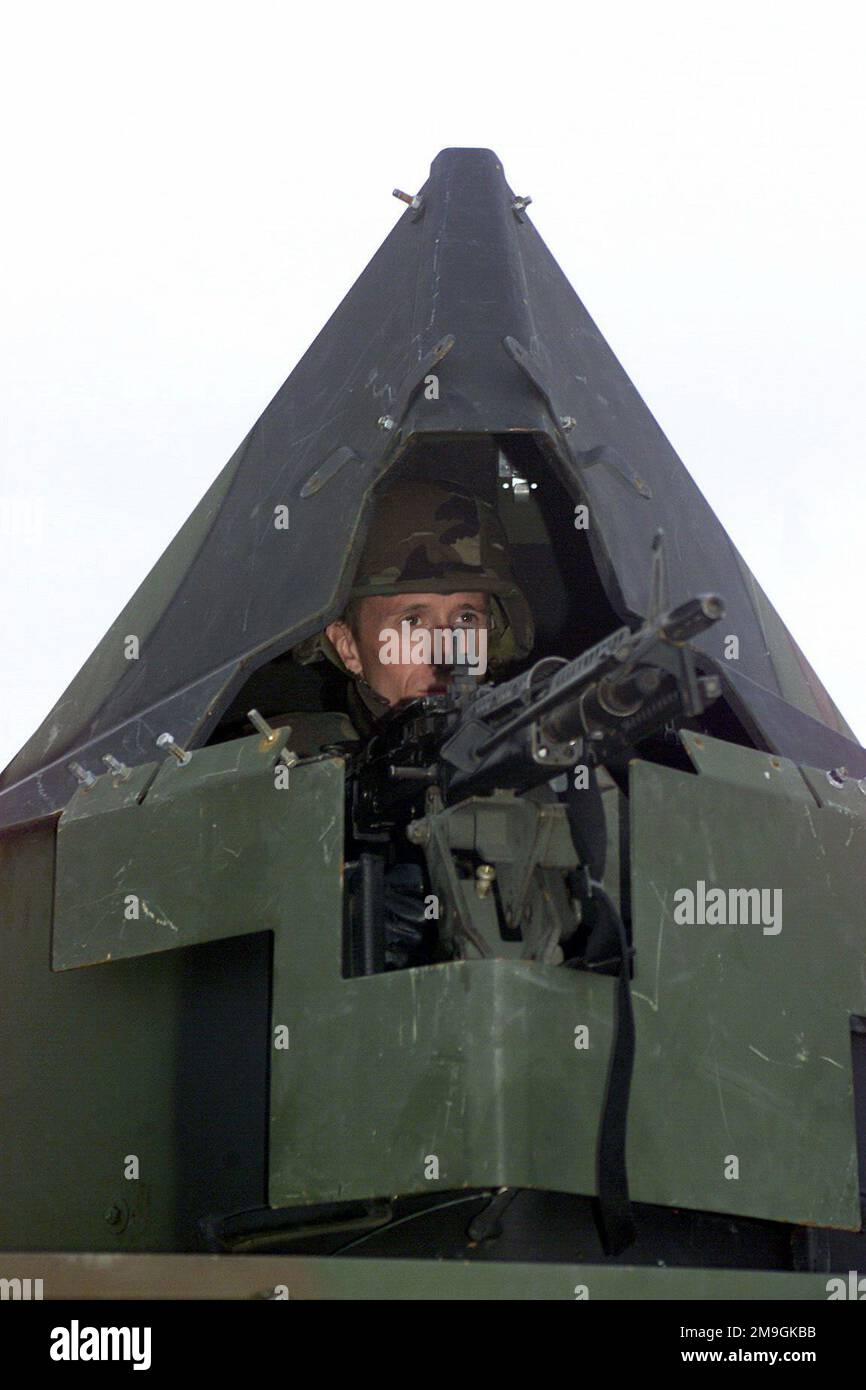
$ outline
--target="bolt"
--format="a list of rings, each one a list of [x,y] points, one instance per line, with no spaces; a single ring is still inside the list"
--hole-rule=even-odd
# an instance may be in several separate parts
[[[522,211],[533,201],[531,196],[515,196],[511,206],[513,210],[517,212]]]
[[[837,769],[831,769],[826,773],[827,779],[834,787],[843,788],[847,774],[847,769],[841,767]]]
[[[110,754],[104,754],[102,760],[115,776],[121,780],[126,781],[131,775],[131,770],[123,762],[119,761]]]
[[[92,787],[96,781],[95,775],[87,770],[77,761],[72,761],[68,766],[69,771],[74,775],[82,786],[87,787]]]
[[[396,426],[396,421],[388,415],[384,415],[378,418],[377,424],[380,428],[388,431],[393,430]]]
[[[399,189],[395,188],[392,192],[392,196],[408,204],[414,211],[421,207],[421,200],[417,195],[413,196]]]
[[[104,1221],[111,1226],[116,1227],[120,1226],[123,1222],[124,1216],[123,1211],[115,1202],[111,1207],[106,1210],[104,1214]]]
[[[180,766],[184,766],[188,764],[191,759],[191,754],[187,751],[183,749],[176,743],[172,734],[168,732],[164,732],[157,738],[156,742],[158,747],[167,749],[175,758]]]
[[[574,428],[577,422],[575,418],[569,415],[560,417],[560,424],[563,430],[567,432]]]
[[[476,894],[481,899],[485,898],[489,892],[496,876],[496,870],[494,866],[486,863],[478,866],[476,870]]]

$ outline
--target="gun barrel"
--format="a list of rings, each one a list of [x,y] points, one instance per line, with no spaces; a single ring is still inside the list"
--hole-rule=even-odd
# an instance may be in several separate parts
[[[571,742],[598,727],[609,725],[611,716],[617,720],[622,720],[637,713],[644,707],[646,700],[658,691],[663,679],[662,673],[653,667],[642,667],[620,679],[610,676],[601,679],[587,688],[578,696],[567,701],[541,720],[541,732],[546,743],[561,744]]]

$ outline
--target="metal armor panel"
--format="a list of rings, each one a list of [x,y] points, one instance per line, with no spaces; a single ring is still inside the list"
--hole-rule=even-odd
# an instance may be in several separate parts
[[[288,789],[274,788],[275,747],[254,738],[199,751],[187,768],[165,765],[140,804],[117,787],[116,811],[80,791],[59,832],[54,968],[132,956],[255,929],[274,931],[273,1028],[285,1025],[289,1045],[272,1047],[269,1181],[273,1207],[492,1184],[592,1193],[597,1130],[611,1040],[613,980],[513,958],[459,961],[355,979],[341,978],[342,764],[329,758],[292,768]],[[631,1194],[638,1201],[842,1227],[860,1224],[848,1014],[866,1012],[863,856],[866,819],[830,802],[820,808],[797,768],[768,755],[685,736],[704,770],[695,776],[639,761],[631,766],[632,912],[636,957],[637,1041],[628,1148]],[[725,888],[782,889],[783,927],[676,925],[673,894],[700,881]],[[135,922],[124,919],[124,899],[133,892],[147,908]],[[587,1025],[589,1047],[575,1046],[580,1025]],[[739,1175],[725,1176],[735,1157]]]

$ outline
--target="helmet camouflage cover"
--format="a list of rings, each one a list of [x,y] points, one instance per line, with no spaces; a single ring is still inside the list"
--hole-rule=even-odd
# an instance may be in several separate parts
[[[449,486],[408,481],[395,484],[376,502],[373,520],[356,572],[350,598],[407,593],[441,593],[480,591],[491,594],[492,620],[487,656],[491,665],[502,665],[530,654],[534,639],[534,625],[529,605],[515,582],[508,555],[507,541],[493,507],[484,500]],[[344,669],[327,638],[319,638],[317,648]]]

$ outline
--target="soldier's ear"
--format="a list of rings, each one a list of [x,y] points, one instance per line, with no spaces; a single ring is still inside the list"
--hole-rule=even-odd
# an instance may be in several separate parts
[[[348,670],[354,674],[362,674],[362,665],[359,654],[357,643],[348,625],[340,619],[326,626],[325,632],[341,660]]]

